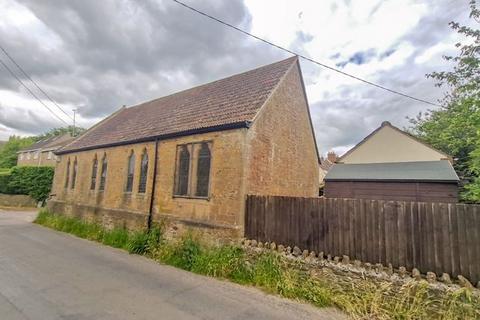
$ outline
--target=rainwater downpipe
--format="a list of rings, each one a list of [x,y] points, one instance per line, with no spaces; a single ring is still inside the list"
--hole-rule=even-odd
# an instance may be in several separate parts
[[[153,181],[151,191],[149,207],[147,225],[148,232],[152,228],[153,212],[154,198],[155,194],[156,184],[157,168],[158,156],[158,143],[159,139],[157,137],[155,140],[154,158],[153,175]]]

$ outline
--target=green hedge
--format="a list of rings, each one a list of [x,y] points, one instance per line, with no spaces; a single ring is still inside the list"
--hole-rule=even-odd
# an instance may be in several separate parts
[[[7,172],[4,171],[0,172],[0,193],[7,194],[14,194],[14,190],[13,190],[10,188],[9,188],[8,184],[11,178],[11,174],[10,170],[6,171]]]
[[[0,193],[9,194],[22,194],[29,195],[37,201],[45,201],[50,193],[54,172],[54,168],[50,167],[30,167],[26,166],[24,167],[15,167],[10,170],[10,172],[6,172],[0,173]]]

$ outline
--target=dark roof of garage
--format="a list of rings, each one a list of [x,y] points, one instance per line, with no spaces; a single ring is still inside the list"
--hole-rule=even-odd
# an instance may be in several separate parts
[[[458,182],[459,178],[449,161],[445,160],[437,161],[406,162],[392,163],[378,163],[356,164],[335,164],[328,172],[325,178],[326,181],[413,181],[436,182]]]

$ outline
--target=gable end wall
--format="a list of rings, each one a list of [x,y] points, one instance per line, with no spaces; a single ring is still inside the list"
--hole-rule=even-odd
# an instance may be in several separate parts
[[[298,64],[295,64],[280,83],[261,110],[247,134],[247,177],[246,194],[297,196],[310,197],[318,196],[319,178],[318,158],[308,108],[308,104],[303,90],[301,74]]]
[[[397,162],[426,161],[434,161],[446,159],[445,155],[400,132],[395,129],[388,126],[384,126],[377,132],[349,153],[340,159],[340,163],[352,164],[357,163],[374,163]]]

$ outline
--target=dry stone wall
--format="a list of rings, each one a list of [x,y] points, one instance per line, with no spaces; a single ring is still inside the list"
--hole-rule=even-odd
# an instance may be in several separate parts
[[[263,243],[253,239],[243,239],[242,244],[245,250],[252,253],[272,252],[276,252],[283,256],[286,260],[295,263],[301,263],[303,269],[313,274],[323,269],[327,269],[338,275],[350,277],[353,276],[391,282],[397,285],[403,285],[413,281],[425,281],[431,289],[442,291],[463,288],[473,289],[476,294],[480,295],[480,281],[476,284],[470,283],[468,279],[460,275],[453,279],[449,274],[444,273],[439,277],[433,272],[428,272],[424,275],[417,269],[408,270],[402,266],[395,270],[391,264],[388,265],[365,263],[358,260],[351,260],[349,256],[343,255],[342,257],[329,255],[323,252],[317,253],[313,251],[303,250],[296,246],[292,248],[289,246],[278,245],[274,242],[267,242]]]
[[[37,206],[37,202],[31,197],[27,195],[16,195],[4,194],[0,194],[0,206],[7,207],[35,207]]]

